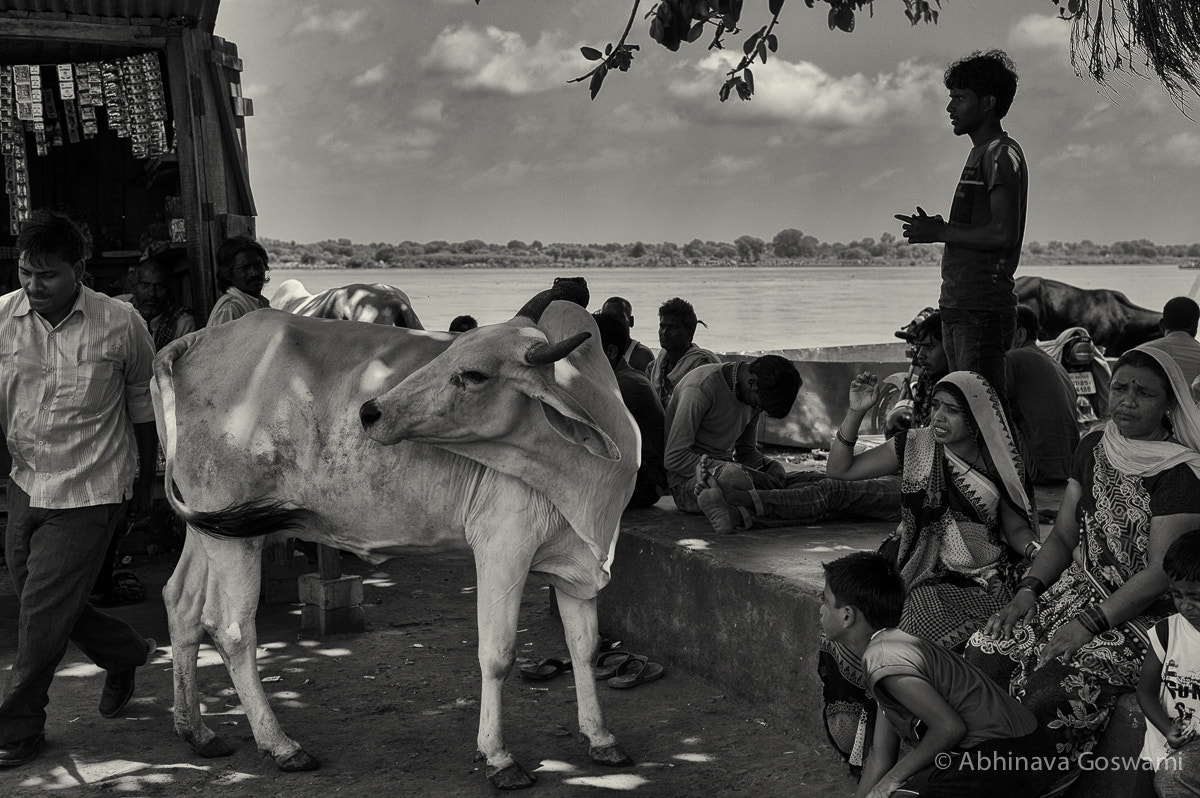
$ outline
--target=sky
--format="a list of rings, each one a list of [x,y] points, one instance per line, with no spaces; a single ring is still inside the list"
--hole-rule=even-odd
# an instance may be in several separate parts
[[[901,0],[879,0],[851,34],[828,30],[826,5],[787,0],[780,18],[778,52],[754,69],[756,95],[750,102],[716,97],[741,39],[730,39],[726,53],[706,50],[707,36],[673,54],[652,41],[640,15],[628,40],[641,46],[628,73],[611,73],[594,102],[583,84],[567,82],[591,69],[578,49],[618,40],[633,0],[291,0],[223,0],[215,32],[239,45],[244,95],[255,102],[245,127],[260,236],[306,243],[344,237],[358,243],[473,239],[554,243],[731,241],[745,234],[769,240],[788,227],[830,243],[901,234],[894,213],[911,213],[916,205],[944,215],[971,142],[951,132],[942,77],[946,64],[974,50],[1002,48],[1014,59],[1019,90],[1003,126],[1022,145],[1031,169],[1026,242],[1148,239],[1160,245],[1199,242],[1200,124],[1184,115],[1158,83],[1127,74],[1111,90],[1076,75],[1069,60],[1070,25],[1058,19],[1052,0],[943,0],[939,24],[909,26]],[[752,31],[770,21],[766,0],[746,0],[742,25]]]

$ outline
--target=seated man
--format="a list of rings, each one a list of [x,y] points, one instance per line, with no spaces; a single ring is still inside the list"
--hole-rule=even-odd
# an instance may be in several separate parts
[[[270,306],[268,299],[262,296],[262,291],[268,280],[268,256],[264,247],[248,236],[235,236],[225,241],[218,249],[216,255],[218,288],[224,292],[216,301],[207,321],[209,327],[237,319],[253,311]]]
[[[145,319],[157,352],[172,341],[196,329],[196,322],[190,308],[181,307],[174,301],[172,289],[173,265],[181,258],[170,251],[164,251],[141,262],[136,268],[133,292],[128,299]]]
[[[654,358],[654,353],[639,341],[631,338],[622,355],[625,361],[636,371],[644,373]],[[628,329],[632,329],[635,321],[633,316],[631,303],[622,297],[615,296],[605,300],[600,313],[614,315],[624,320]]]
[[[661,350],[647,369],[647,377],[665,409],[668,405],[675,387],[688,372],[700,365],[721,363],[720,357],[711,351],[698,347],[693,340],[698,320],[692,305],[683,299],[676,297],[666,301],[659,307],[659,341]]]
[[[824,564],[825,582],[819,622],[827,639],[841,644],[861,658],[864,674],[878,705],[872,743],[855,796],[898,795],[943,796],[1036,796],[1067,773],[1052,766],[997,768],[992,763],[1026,758],[1048,763],[1057,759],[1053,741],[1042,733],[1033,714],[977,668],[943,646],[897,629],[906,597],[905,583],[891,562],[877,553],[858,552]]]
[[[634,493],[627,506],[636,508],[652,506],[668,492],[667,477],[663,463],[664,429],[664,412],[645,375],[631,367],[620,353],[626,352],[629,334],[622,317],[601,312],[594,315],[600,333],[601,345],[614,371],[623,401],[637,423],[641,437],[641,461],[637,474]]]
[[[1160,327],[1163,337],[1150,341],[1145,345],[1155,347],[1168,353],[1180,367],[1189,386],[1200,376],[1200,343],[1196,339],[1197,332],[1200,327],[1200,306],[1189,297],[1173,297],[1165,303]]]
[[[862,480],[830,479],[820,472],[800,472],[788,474],[785,487],[761,489],[751,477],[737,468],[711,464],[702,460],[698,465],[696,483],[700,490],[696,501],[718,532],[731,531],[730,524],[744,528],[756,527],[765,528],[817,523],[847,515],[882,520],[897,520],[900,512],[900,474]],[[920,370],[912,390],[912,408],[899,405],[888,416],[890,430],[928,425],[930,413],[929,401],[932,387],[948,373],[948,363],[941,339],[942,333],[940,313],[921,313],[903,332],[916,351],[915,362]]]
[[[671,492],[678,509],[691,513],[703,512],[697,501],[697,467],[704,456],[731,466],[734,461],[744,467],[755,483],[764,486],[783,487],[789,478],[781,464],[765,457],[757,444],[762,411],[772,418],[783,418],[790,412],[801,384],[801,378],[792,362],[776,355],[765,355],[754,360],[701,365],[688,372],[678,384],[666,412],[667,439],[664,457]]]
[[[1022,304],[1017,307],[1017,324],[1013,347],[1006,355],[1007,386],[1006,391],[1018,445],[1029,481],[1036,485],[1063,483],[1069,478],[1072,458],[1080,437],[1077,419],[1077,393],[1064,367],[1038,347],[1036,338],[1039,322],[1036,312],[1028,306]]]

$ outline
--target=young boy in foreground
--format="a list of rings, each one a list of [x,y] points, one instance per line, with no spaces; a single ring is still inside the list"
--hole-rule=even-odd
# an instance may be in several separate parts
[[[1155,768],[1154,785],[1159,795],[1168,798],[1180,796],[1200,796],[1200,745],[1196,741],[1200,734],[1200,628],[1200,530],[1193,530],[1183,534],[1172,543],[1164,555],[1162,566],[1169,580],[1169,590],[1177,612],[1158,622],[1150,635],[1150,646],[1145,658],[1137,692],[1138,700],[1147,720],[1142,756]]]
[[[839,641],[861,656],[870,689],[879,706],[873,746],[862,773],[856,798],[885,798],[892,795],[1000,797],[1037,795],[1064,773],[1053,769],[1054,750],[1037,731],[1035,716],[982,673],[949,650],[894,628],[899,622],[905,596],[903,581],[892,564],[877,553],[859,552],[824,565],[826,580],[820,614],[821,627],[830,640]],[[898,756],[901,740],[912,748],[902,757]]]

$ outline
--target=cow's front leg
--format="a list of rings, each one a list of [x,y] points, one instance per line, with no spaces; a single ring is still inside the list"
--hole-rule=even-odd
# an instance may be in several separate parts
[[[606,728],[599,703],[593,665],[599,641],[596,597],[584,600],[571,597],[559,588],[556,594],[566,640],[573,662],[579,727],[590,743],[589,753],[593,761],[601,765],[616,766],[631,766],[634,762],[621,748],[616,739]]]
[[[271,708],[258,673],[256,657],[257,640],[255,618],[261,576],[260,561],[263,539],[241,540],[223,540],[207,537],[203,540],[210,559],[208,594],[203,613],[203,625],[212,638],[227,667],[259,748],[272,756],[280,769],[286,772],[316,770],[320,763],[285,734]]]
[[[204,547],[197,539],[199,533],[189,528],[178,564],[163,590],[171,641],[174,689],[174,731],[201,757],[217,757],[231,754],[233,749],[203,722],[197,680],[197,663],[199,646],[205,632],[201,619],[207,585],[208,561]]]
[[[502,729],[503,713],[502,687],[515,661],[515,643],[520,604],[528,571],[530,559],[519,543],[511,546],[498,545],[495,538],[489,544],[474,550],[478,583],[477,616],[479,642],[478,655],[482,678],[479,727],[477,741],[479,755],[486,760],[486,775],[490,782],[499,789],[519,789],[532,786],[537,778],[522,767],[505,748]]]

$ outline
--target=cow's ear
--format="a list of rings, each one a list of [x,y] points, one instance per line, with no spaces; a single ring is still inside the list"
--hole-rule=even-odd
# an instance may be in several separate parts
[[[533,397],[539,401],[546,420],[557,433],[570,442],[586,449],[595,456],[607,460],[616,461],[621,459],[620,451],[609,435],[603,431],[591,415],[568,394],[554,383],[547,385]]]

